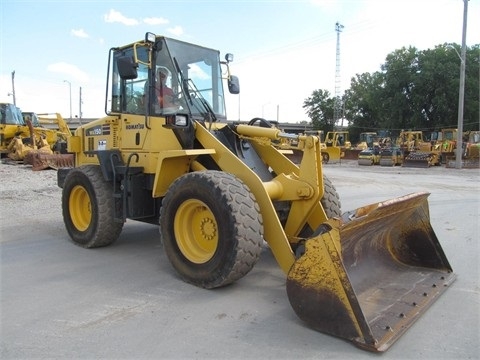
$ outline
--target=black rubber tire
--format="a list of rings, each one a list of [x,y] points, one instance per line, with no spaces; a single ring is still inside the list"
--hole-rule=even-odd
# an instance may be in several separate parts
[[[119,236],[123,227],[123,222],[114,222],[114,206],[120,206],[119,200],[114,199],[112,184],[105,181],[102,174],[99,166],[90,165],[72,169],[67,176],[63,187],[62,198],[62,210],[64,222],[68,233],[75,244],[87,248],[103,247],[112,244]]]
[[[329,219],[335,217],[341,217],[342,213],[341,208],[341,203],[336,189],[331,181],[324,174],[323,178],[324,188],[324,195],[321,200],[321,203],[325,211],[327,216]]]
[[[322,162],[323,164],[327,164],[329,161],[329,154],[324,152],[321,153],[322,158]]]
[[[184,281],[200,287],[209,289],[225,286],[245,276],[254,266],[260,257],[263,241],[263,222],[258,205],[253,195],[245,184],[235,176],[224,172],[210,170],[206,171],[189,173],[177,179],[170,187],[163,201],[160,216],[160,229],[163,243],[166,254],[173,267]],[[215,246],[205,252],[206,257],[198,260],[192,255],[184,244],[192,244],[194,248],[198,239],[198,244],[203,243],[208,234],[203,226],[206,222],[192,220],[188,223],[190,217],[185,215],[189,211],[183,212],[192,202],[196,204],[203,204],[211,236],[209,240],[215,236]]]

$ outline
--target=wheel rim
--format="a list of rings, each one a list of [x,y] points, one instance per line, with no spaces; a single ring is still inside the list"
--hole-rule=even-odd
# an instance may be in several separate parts
[[[90,197],[88,193],[84,187],[77,185],[72,190],[70,194],[69,203],[69,211],[72,222],[76,229],[80,231],[85,231],[89,226],[91,222],[92,216],[91,204]]]
[[[214,215],[208,206],[200,200],[194,199],[190,199],[181,204],[176,213],[174,223],[174,231],[177,244],[182,254],[190,261],[194,263],[201,264],[210,260],[215,254],[218,244],[218,226]]]

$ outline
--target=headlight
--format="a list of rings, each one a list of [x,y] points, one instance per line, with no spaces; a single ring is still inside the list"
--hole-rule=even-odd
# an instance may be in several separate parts
[[[165,119],[166,119],[166,122],[165,127],[171,128],[176,127],[187,127],[188,125],[188,115],[184,114],[176,114],[172,115],[167,115]]]
[[[178,126],[187,126],[187,116],[185,115],[175,115],[175,125]]]
[[[156,35],[154,33],[148,32],[145,35],[145,42],[147,42],[154,43],[156,38]]]
[[[228,52],[225,56],[225,61],[226,59],[227,63],[229,63],[233,61],[233,54],[229,53]]]

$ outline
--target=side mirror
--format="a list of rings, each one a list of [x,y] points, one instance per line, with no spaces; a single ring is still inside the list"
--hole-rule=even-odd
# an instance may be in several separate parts
[[[232,94],[239,94],[240,92],[239,80],[237,76],[231,75],[228,80],[228,84],[229,92]]]
[[[138,65],[133,59],[133,57],[129,56],[122,56],[117,59],[117,65],[119,73],[121,78],[125,80],[129,80],[136,79],[138,76],[137,69]]]

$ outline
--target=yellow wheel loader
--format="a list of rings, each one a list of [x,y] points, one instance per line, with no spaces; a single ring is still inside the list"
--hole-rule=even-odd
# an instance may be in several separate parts
[[[351,148],[351,143],[349,140],[349,133],[346,131],[335,131],[331,132],[327,132],[325,140],[325,146],[322,150],[322,158],[324,164],[331,163],[337,163],[341,161],[341,158],[345,158],[345,151]]]
[[[265,240],[286,277],[287,294],[294,311],[314,329],[346,339],[367,350],[385,351],[455,279],[452,270],[429,221],[428,193],[417,193],[367,206],[342,214],[338,192],[323,172],[319,136],[287,134],[276,128],[258,126],[254,120],[249,124],[226,123],[223,86],[224,79],[231,94],[239,93],[239,79],[229,73],[230,53],[220,62],[219,51],[147,33],[144,40],[109,50],[106,116],[79,127],[68,140],[67,149],[75,158],[75,167],[58,169],[58,184],[62,189],[62,211],[66,229],[74,243],[86,248],[111,245],[118,237],[127,218],[159,225],[165,253],[180,278],[194,285],[209,289],[225,286],[244,277],[258,261]],[[289,142],[304,152],[300,164],[295,166],[282,152]],[[155,77],[159,68],[169,77],[159,82]],[[168,106],[161,99],[167,93],[171,94]]]

